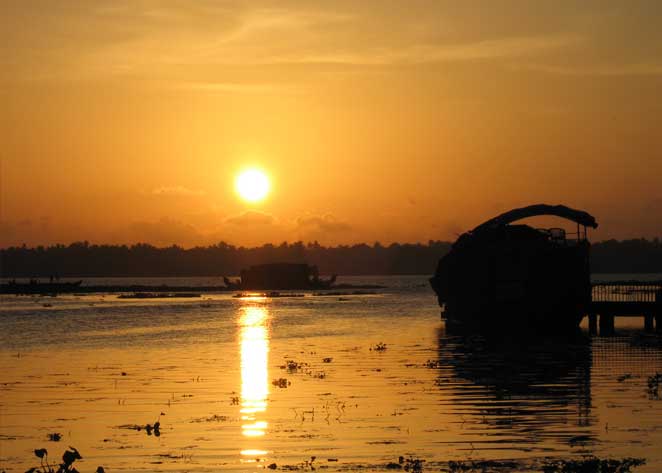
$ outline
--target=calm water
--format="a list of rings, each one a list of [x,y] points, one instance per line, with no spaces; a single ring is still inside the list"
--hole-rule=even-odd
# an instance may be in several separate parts
[[[229,293],[184,300],[122,300],[112,295],[65,296],[54,298],[4,296],[0,308],[0,471],[22,472],[40,464],[32,450],[47,447],[53,464],[70,444],[84,456],[76,465],[81,472],[92,472],[101,464],[109,471],[261,471],[274,462],[280,468],[304,468],[313,455],[316,469],[381,471],[401,455],[425,459],[425,470],[438,471],[447,460],[512,459],[524,462],[592,455],[603,457],[644,457],[648,463],[635,471],[662,471],[662,401],[648,395],[648,377],[662,371],[662,349],[657,337],[641,332],[642,320],[619,321],[617,338],[579,337],[541,341],[499,340],[454,336],[445,332],[434,297],[422,277],[344,278],[353,283],[381,283],[389,287],[378,294],[319,297],[233,299]],[[160,437],[130,427],[161,421]],[[61,433],[60,442],[49,441],[48,433]]]

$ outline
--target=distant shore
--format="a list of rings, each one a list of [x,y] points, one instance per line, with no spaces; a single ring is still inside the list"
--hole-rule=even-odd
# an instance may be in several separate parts
[[[445,241],[430,241],[426,243],[396,243],[385,245],[379,243],[329,247],[313,243],[295,242],[249,248],[233,246],[222,242],[208,247],[184,248],[176,246],[160,248],[148,244],[122,245],[100,245],[83,242],[45,247],[13,247],[0,249],[0,277],[6,278],[93,277],[214,277],[237,275],[243,269],[256,264],[280,262],[303,263],[317,266],[321,275],[339,274],[344,276],[433,274],[440,258],[450,250],[452,243]],[[591,243],[591,269],[593,273],[662,273],[662,240],[652,239],[611,240]]]
[[[55,293],[60,294],[125,293],[157,293],[164,294],[187,293],[206,293],[237,292],[237,290],[229,288],[226,286],[216,286],[204,285],[200,286],[186,285],[168,286],[170,285],[100,285],[82,285],[65,289],[58,289]],[[25,289],[15,288],[5,283],[0,286],[0,294],[17,295],[49,295],[54,292],[47,290],[26,291]],[[349,290],[367,290],[382,289],[386,286],[370,284],[337,284],[328,289],[328,291]],[[321,292],[324,290],[315,289],[315,291]],[[296,290],[306,290],[304,287]]]

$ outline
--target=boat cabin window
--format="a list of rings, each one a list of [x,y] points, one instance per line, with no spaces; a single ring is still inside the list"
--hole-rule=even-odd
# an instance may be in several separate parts
[[[556,241],[564,241],[566,238],[566,233],[564,229],[562,228],[550,228],[549,231],[550,239]]]

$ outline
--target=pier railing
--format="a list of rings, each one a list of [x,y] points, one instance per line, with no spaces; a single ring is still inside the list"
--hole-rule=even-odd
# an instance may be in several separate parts
[[[662,300],[662,282],[611,282],[609,283],[594,283],[592,289],[592,302],[624,302],[653,303]]]
[[[645,330],[652,331],[654,326],[658,333],[662,333],[662,281],[646,282],[630,282],[593,283],[592,288],[592,299],[589,309],[589,331],[593,334],[597,334],[599,315],[600,335],[609,335],[614,333],[614,317],[643,317]]]

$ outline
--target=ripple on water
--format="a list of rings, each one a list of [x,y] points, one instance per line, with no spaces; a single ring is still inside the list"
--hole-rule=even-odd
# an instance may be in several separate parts
[[[659,471],[662,457],[655,446],[662,444],[662,402],[647,395],[647,379],[662,369],[662,354],[657,338],[642,337],[638,331],[625,331],[623,337],[540,340],[489,340],[445,334],[432,298],[415,293],[387,291],[377,297],[345,296],[350,302],[320,298],[233,300],[220,298],[204,308],[197,302],[160,301],[141,304],[118,300],[54,300],[52,309],[24,300],[12,311],[4,307],[0,320],[5,350],[0,351],[0,466],[8,471],[24,471],[40,464],[31,452],[36,448],[47,448],[52,459],[59,459],[67,445],[75,446],[82,454],[80,471],[92,471],[100,464],[113,471],[158,470],[176,471],[257,470],[272,464],[304,468],[323,465],[330,471],[354,469],[383,470],[390,461],[424,459],[426,469],[446,468],[449,461],[515,461],[533,466],[548,458],[579,458],[588,454],[604,457],[646,457],[649,463],[637,471]],[[61,442],[48,441],[48,433],[62,433]],[[159,436],[152,427],[159,421]]]

